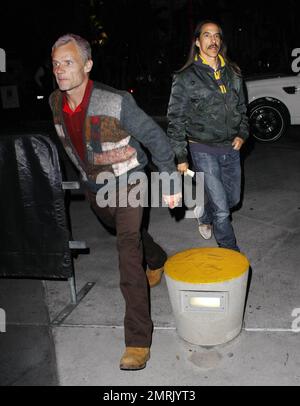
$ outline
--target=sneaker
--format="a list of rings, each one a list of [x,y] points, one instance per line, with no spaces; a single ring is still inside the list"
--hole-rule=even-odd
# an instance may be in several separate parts
[[[201,224],[199,226],[199,232],[202,237],[206,240],[210,240],[212,237],[212,227],[211,225]]]
[[[201,222],[200,224],[200,219],[203,215],[204,209],[202,206],[196,206],[193,211],[194,215],[197,220],[200,226]]]

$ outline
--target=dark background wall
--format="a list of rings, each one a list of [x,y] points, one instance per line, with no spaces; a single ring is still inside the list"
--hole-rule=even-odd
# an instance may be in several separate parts
[[[67,32],[73,32],[81,35],[93,42],[94,68],[92,78],[122,89],[132,89],[137,99],[143,107],[155,113],[156,107],[163,113],[169,95],[172,73],[183,65],[187,56],[193,31],[197,22],[210,17],[220,22],[224,28],[229,54],[242,68],[244,75],[267,72],[282,72],[291,73],[292,50],[300,46],[300,26],[297,22],[297,0],[274,2],[254,0],[248,2],[217,0],[213,1],[201,0],[83,0],[75,2],[70,0],[53,0],[49,2],[34,1],[14,2],[6,2],[1,5],[0,46],[7,52],[7,74],[0,73],[0,85],[17,84],[22,107],[28,109],[31,101],[35,99],[38,90],[34,77],[38,67],[45,64],[50,55],[52,45],[59,36]],[[49,65],[48,87],[51,86],[51,73]]]

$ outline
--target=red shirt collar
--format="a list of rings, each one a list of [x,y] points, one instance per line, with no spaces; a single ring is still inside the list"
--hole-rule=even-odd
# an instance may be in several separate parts
[[[79,112],[84,111],[88,106],[89,101],[93,86],[93,81],[89,80],[86,87],[84,96],[82,101],[73,112],[68,103],[67,97],[65,93],[63,95],[63,112],[71,116],[72,115]]]

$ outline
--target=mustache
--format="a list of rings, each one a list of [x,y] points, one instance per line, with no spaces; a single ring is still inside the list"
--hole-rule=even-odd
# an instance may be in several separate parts
[[[217,44],[213,44],[209,46],[208,49],[216,48],[220,48]]]

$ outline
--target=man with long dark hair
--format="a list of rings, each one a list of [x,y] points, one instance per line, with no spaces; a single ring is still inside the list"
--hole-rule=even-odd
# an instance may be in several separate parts
[[[196,28],[189,58],[187,62],[181,70],[177,72],[174,78],[168,111],[169,126],[168,133],[177,158],[179,172],[184,173],[189,169],[187,148],[189,147],[194,167],[197,172],[203,172],[205,177],[205,188],[207,199],[203,215],[199,219],[199,232],[204,239],[210,239],[213,231],[217,242],[220,247],[239,251],[230,218],[231,210],[240,202],[241,184],[240,150],[248,136],[248,123],[242,79],[240,69],[228,59],[221,26],[213,21],[202,21]]]

